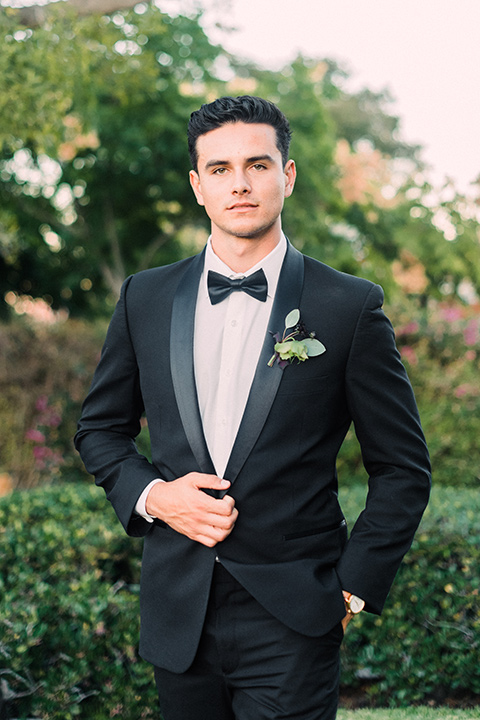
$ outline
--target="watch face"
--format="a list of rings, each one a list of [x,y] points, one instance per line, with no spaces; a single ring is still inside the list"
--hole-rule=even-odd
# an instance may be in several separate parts
[[[351,595],[349,602],[349,606],[352,613],[356,614],[362,611],[365,605],[365,602],[358,597],[354,595]]]

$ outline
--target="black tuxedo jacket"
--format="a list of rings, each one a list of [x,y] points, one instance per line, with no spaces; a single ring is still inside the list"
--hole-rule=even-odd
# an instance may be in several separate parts
[[[396,349],[392,327],[382,311],[383,291],[368,281],[342,274],[288,246],[262,351],[242,421],[225,473],[240,515],[231,536],[212,549],[190,540],[159,521],[150,524],[134,512],[135,504],[149,482],[158,477],[170,481],[192,471],[216,474],[204,438],[195,387],[193,360],[194,317],[199,278],[203,268],[203,254],[169,266],[149,270],[127,278],[110,325],[101,358],[80,420],[76,443],[87,468],[104,489],[127,533],[145,537],[141,586],[141,655],[156,665],[181,673],[189,667],[197,648],[206,609],[215,556],[263,606],[290,628],[307,635],[320,636],[338,623],[345,613],[341,588],[365,598],[368,610],[379,614],[403,556],[408,549],[428,499],[430,480],[429,460],[412,390]],[[347,529],[337,496],[336,455],[353,420],[369,479],[368,501],[347,539]],[[273,353],[273,332],[283,332],[285,315],[297,307],[306,326],[326,347],[325,354],[282,368],[266,364]],[[136,451],[135,440],[145,411],[151,436],[152,465]]]

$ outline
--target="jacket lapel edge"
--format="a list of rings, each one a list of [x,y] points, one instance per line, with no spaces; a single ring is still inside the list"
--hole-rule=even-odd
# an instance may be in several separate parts
[[[272,355],[274,346],[273,333],[283,331],[285,317],[291,310],[299,307],[303,288],[304,270],[304,256],[289,243],[281,271],[273,305],[262,349],[245,410],[226,470],[225,476],[231,483],[235,480],[258,438],[263,428],[270,411],[283,376],[283,371],[276,362],[272,368],[267,365]]]
[[[198,403],[194,369],[194,333],[196,302],[200,278],[203,269],[205,250],[193,258],[192,262],[179,283],[173,302],[171,319],[170,340],[170,364],[173,386],[179,412],[186,436],[195,457],[202,472],[212,473],[214,470],[204,435]]]

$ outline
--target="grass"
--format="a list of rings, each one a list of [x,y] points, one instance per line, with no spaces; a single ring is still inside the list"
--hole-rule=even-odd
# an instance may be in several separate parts
[[[474,720],[479,720],[480,716],[480,708],[474,708],[467,710],[453,710],[446,708],[415,707],[407,709],[374,709],[348,710],[342,709],[338,711],[337,720]]]

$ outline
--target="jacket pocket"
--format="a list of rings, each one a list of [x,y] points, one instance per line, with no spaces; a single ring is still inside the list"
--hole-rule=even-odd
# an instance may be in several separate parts
[[[283,535],[283,540],[286,541],[298,539],[305,538],[329,532],[346,527],[346,521],[344,518],[340,523],[336,523],[328,526],[324,526],[320,528],[313,528],[308,530],[290,533]]]

